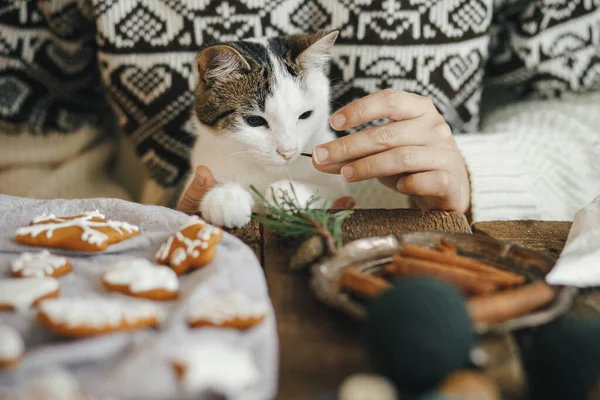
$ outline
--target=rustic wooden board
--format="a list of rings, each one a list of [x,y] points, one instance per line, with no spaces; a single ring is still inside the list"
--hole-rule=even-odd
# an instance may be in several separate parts
[[[345,315],[330,309],[316,300],[309,286],[309,273],[292,274],[285,271],[290,256],[299,243],[278,239],[273,232],[263,229],[263,262],[272,301],[275,309],[280,343],[280,389],[278,398],[289,400],[302,399],[336,390],[343,379],[351,374],[366,371],[366,365],[360,341],[361,326],[358,322]],[[431,212],[423,216],[419,210],[356,210],[354,215],[346,221],[343,231],[345,242],[365,237],[429,230],[470,232],[469,224],[463,214]]]
[[[377,209],[375,210],[356,210],[354,214],[343,226],[343,236],[345,242],[351,241],[362,238],[377,236],[384,236],[390,234],[400,234],[409,232],[430,231],[444,231],[463,232],[470,233],[471,229],[467,220],[463,214],[452,212],[446,212],[432,211],[424,213],[416,209],[405,209],[383,210]]]
[[[280,354],[280,389],[278,399],[308,399],[312,395],[330,391],[336,387],[347,375],[364,369],[364,361],[358,337],[360,327],[357,322],[324,306],[315,299],[309,287],[309,274],[305,272],[293,274],[286,272],[285,267],[289,257],[296,247],[296,243],[283,241],[275,237],[272,231],[265,229],[264,236],[264,265],[271,298],[275,309],[278,330]]]
[[[290,255],[297,248],[298,242],[283,241],[267,229],[261,229],[254,221],[249,227],[231,231],[252,247],[263,264],[276,314],[280,345],[280,367],[279,398],[288,400],[307,399],[313,396],[334,391],[347,376],[367,369],[360,341],[361,326],[358,322],[319,303],[310,290],[308,273],[289,274],[285,269]],[[430,212],[423,215],[419,210],[356,210],[354,215],[346,223],[343,230],[344,242],[372,236],[431,230],[470,232],[471,228],[463,214]],[[569,222],[511,221],[473,223],[472,232],[547,252],[556,257],[560,254],[571,226]],[[580,297],[574,311],[588,315],[600,315],[600,293],[592,292]]]
[[[489,236],[536,250],[548,252],[556,258],[561,252],[569,232],[571,226],[571,222],[518,221],[493,221],[491,222],[481,222],[473,224],[473,232]]]
[[[263,244],[262,233],[262,227],[257,222],[253,220],[249,224],[242,228],[232,229],[225,229],[230,233],[243,241],[250,247],[252,248],[262,265],[262,248]]]

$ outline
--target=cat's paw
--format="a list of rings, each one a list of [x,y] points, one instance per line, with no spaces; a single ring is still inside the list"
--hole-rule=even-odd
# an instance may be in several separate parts
[[[254,201],[250,193],[237,184],[226,184],[214,188],[205,195],[200,205],[199,210],[206,221],[214,225],[230,228],[242,227],[250,223]]]
[[[282,180],[274,183],[269,186],[265,195],[266,199],[271,203],[275,203],[282,204],[285,195],[284,192],[287,192],[290,198],[298,205],[302,208],[306,207],[310,199],[316,192],[309,186],[305,184],[287,180]]]

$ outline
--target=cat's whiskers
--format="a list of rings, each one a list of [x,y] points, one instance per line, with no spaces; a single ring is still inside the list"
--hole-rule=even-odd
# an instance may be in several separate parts
[[[201,140],[196,141],[192,150],[192,161],[203,163],[217,176],[223,177],[219,183],[223,184],[223,196],[211,197],[212,203],[202,204],[206,211],[203,215],[208,220],[249,221],[248,208],[253,209],[252,197],[248,198],[239,191],[251,183],[263,188],[282,180],[293,181],[301,176],[305,189],[298,181],[298,197],[312,190],[312,186],[324,188],[327,196],[346,192],[345,181],[336,175],[311,173],[312,150],[289,157],[283,151],[278,155],[277,149],[288,149],[295,143],[327,143],[335,138],[329,124],[330,88],[343,92],[355,86],[341,78],[328,79],[319,63],[326,61],[326,52],[334,42],[327,33],[327,40],[319,39],[319,35],[306,36],[311,40],[284,37],[273,41],[252,42],[251,47],[241,41],[223,44],[199,55],[205,68],[199,68],[197,79],[214,81],[216,85],[197,85],[194,92],[195,129]],[[298,48],[306,56],[290,69],[288,53]],[[197,137],[187,132],[180,132],[186,142],[191,142]],[[244,75],[244,79],[233,78],[233,74]],[[244,66],[253,66],[248,70]],[[336,108],[342,105],[336,102]]]
[[[331,85],[330,88],[336,88],[349,87],[353,87],[356,85],[346,84],[342,84],[338,85]]]

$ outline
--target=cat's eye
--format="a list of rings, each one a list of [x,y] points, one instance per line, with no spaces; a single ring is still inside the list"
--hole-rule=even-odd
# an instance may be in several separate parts
[[[243,117],[246,124],[252,127],[266,126],[267,125],[267,121],[263,118],[259,116],[254,115]]]
[[[306,119],[310,117],[313,113],[313,112],[314,111],[310,110],[305,112],[299,116],[299,119]]]

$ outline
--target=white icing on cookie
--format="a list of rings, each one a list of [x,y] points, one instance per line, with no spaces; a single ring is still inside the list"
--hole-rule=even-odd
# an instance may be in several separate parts
[[[97,211],[85,212],[72,219],[66,219],[57,217],[53,214],[35,217],[32,221],[37,224],[19,228],[16,232],[16,236],[29,235],[35,237],[44,232],[47,238],[51,238],[55,230],[75,226],[82,229],[81,239],[86,242],[93,245],[102,245],[110,238],[104,233],[94,228],[109,227],[121,234],[125,231],[130,233],[139,231],[139,227],[130,224],[126,222],[116,221],[106,221],[105,216]],[[94,218],[102,219],[105,221],[93,221]]]
[[[254,363],[251,354],[247,349],[235,347],[219,342],[208,342],[187,347],[170,359],[174,363],[184,366],[185,372],[180,382],[188,390],[194,391],[210,388],[226,392],[242,390],[259,383],[261,376]]]
[[[43,277],[39,278],[9,278],[0,280],[0,305],[10,305],[17,309],[25,309],[31,307],[36,300],[52,293],[59,289],[59,284],[58,280],[50,277]]]
[[[188,322],[200,320],[205,320],[215,324],[220,324],[237,318],[242,319],[259,318],[263,316],[269,311],[266,303],[262,301],[254,301],[242,292],[231,292],[205,302],[205,303],[193,306],[188,315]]]
[[[157,266],[144,259],[134,259],[132,260],[124,261],[111,266],[106,271],[103,278],[105,282],[115,285],[127,285],[130,291],[135,293],[151,291],[157,289],[161,289],[172,292],[178,291],[179,283],[176,273],[170,268],[163,266]]]
[[[50,299],[41,303],[39,308],[52,322],[63,324],[71,328],[82,327],[119,327],[123,322],[134,323],[140,320],[155,317],[160,321],[162,318],[162,313],[158,306],[148,301],[137,301],[94,297],[96,298],[64,298]]]
[[[173,235],[168,238],[159,248],[155,256],[158,260],[165,260],[168,258],[170,250],[171,250],[172,244],[175,236]]]
[[[170,237],[166,242],[162,244],[156,254],[156,258],[160,260],[164,260],[168,259],[172,249],[174,238],[176,238],[185,246],[179,248],[172,253],[169,260],[171,264],[177,266],[181,264],[187,257],[199,258],[201,250],[206,250],[209,246],[209,241],[211,237],[220,234],[222,230],[206,222],[197,216],[191,216],[188,221],[184,224],[175,235]],[[197,233],[195,238],[189,238],[184,235],[182,231],[195,225],[201,225],[203,226]]]
[[[43,250],[42,252],[36,253],[24,253],[18,258],[13,261],[11,265],[11,269],[13,273],[19,273],[25,277],[37,277],[52,276],[57,269],[65,266],[68,262],[66,258],[53,255],[47,250]]]
[[[24,351],[24,343],[22,338],[18,332],[10,326],[6,325],[0,325],[0,362],[8,362],[19,359],[22,355]]]

